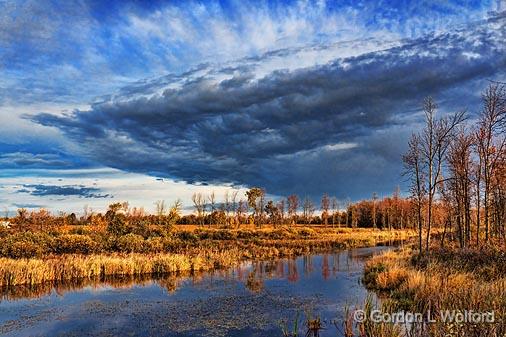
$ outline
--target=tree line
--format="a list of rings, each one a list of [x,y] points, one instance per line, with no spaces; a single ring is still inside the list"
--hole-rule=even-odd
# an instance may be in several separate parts
[[[410,182],[411,201],[416,211],[416,220],[419,233],[418,247],[421,252],[430,250],[433,227],[437,225],[443,227],[442,246],[449,239],[453,239],[463,248],[473,244],[477,246],[490,243],[491,239],[506,242],[505,222],[506,212],[506,86],[502,83],[492,82],[482,94],[482,106],[475,119],[470,119],[467,113],[463,111],[440,117],[437,116],[437,105],[431,97],[425,99],[423,106],[425,121],[423,129],[417,133],[413,133],[408,144],[408,150],[403,158],[405,173]],[[435,218],[438,207],[443,211],[440,219]]]
[[[194,210],[193,214],[182,216],[178,223],[183,224],[197,224],[203,226],[219,225],[229,227],[239,227],[243,224],[248,224],[260,227],[267,224],[275,226],[300,224],[305,225],[320,225],[336,227],[370,227],[394,229],[413,228],[415,223],[415,219],[410,200],[401,197],[399,188],[390,196],[379,199],[375,192],[370,200],[364,200],[353,203],[349,200],[344,201],[325,193],[317,204],[307,196],[302,198],[294,194],[275,200],[267,200],[265,188],[254,187],[245,192],[244,198],[239,198],[239,191],[225,192],[222,202],[218,202],[214,191],[207,195],[200,193],[195,193],[192,197]]]

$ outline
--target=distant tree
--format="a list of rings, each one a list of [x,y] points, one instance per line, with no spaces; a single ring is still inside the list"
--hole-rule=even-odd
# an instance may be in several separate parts
[[[328,218],[330,206],[330,200],[329,196],[325,193],[322,198],[321,203],[322,219],[323,221],[325,226],[329,225],[328,224]]]
[[[181,215],[182,205],[182,201],[178,198],[172,205],[169,211],[167,216],[167,220],[165,224],[169,226],[175,225],[179,219]]]
[[[167,211],[166,207],[165,202],[164,200],[159,200],[155,202],[156,214],[157,216],[161,216],[165,215],[166,211]]]
[[[372,213],[373,227],[376,228],[377,228],[377,202],[378,196],[376,192],[373,192],[372,197]]]
[[[122,203],[118,202],[111,204],[108,207],[108,209],[105,215],[106,220],[110,221],[112,219],[116,216],[118,212],[122,209],[123,205]]]
[[[352,212],[353,204],[352,204],[350,199],[348,198],[346,198],[346,215],[345,213],[346,219],[346,227],[350,227],[350,223],[352,219],[351,220]]]
[[[210,195],[208,197],[209,205],[211,209],[211,213],[213,213],[216,209],[216,198],[215,193],[213,190]]]
[[[224,212],[225,216],[225,222],[227,222],[229,217],[230,212],[232,207],[230,197],[228,189],[224,194],[224,201],[222,205],[222,211]]]
[[[279,214],[279,218],[280,224],[284,224],[285,218],[285,201],[286,200],[282,199],[280,200],[279,200],[276,206],[278,208]]]
[[[339,205],[338,201],[336,197],[332,197],[331,203],[332,215],[332,225],[334,228],[336,220],[336,214],[337,216],[339,215],[335,213],[337,213],[339,209]],[[338,219],[339,223],[340,225],[340,219]]]
[[[253,210],[253,216],[255,220],[255,224],[261,226],[263,214],[265,198],[265,191],[258,187],[254,187],[245,193],[248,199],[248,204]]]
[[[291,195],[287,197],[288,209],[288,215],[291,220],[292,223],[294,223],[297,215],[299,200],[297,195]]]
[[[205,197],[200,193],[194,193],[192,196],[192,200],[195,210],[197,214],[197,218],[200,226],[203,226],[204,224],[205,210],[205,206],[206,202],[205,201]]]
[[[242,199],[240,199],[238,203],[238,206],[236,210],[237,226],[238,228],[240,225],[243,221],[244,217],[248,210],[248,204]]]
[[[234,218],[230,220],[236,222],[237,218],[237,216],[236,218],[238,203],[237,204],[237,199],[238,193],[239,191],[236,190],[232,192],[231,201],[231,211]]]
[[[304,199],[303,204],[303,216],[305,224],[309,224],[310,223],[314,213],[316,209],[312,201],[309,197],[306,196]]]
[[[279,210],[278,208],[272,200],[269,200],[265,206],[265,210],[270,219],[270,222],[274,225],[278,224],[279,222]]]

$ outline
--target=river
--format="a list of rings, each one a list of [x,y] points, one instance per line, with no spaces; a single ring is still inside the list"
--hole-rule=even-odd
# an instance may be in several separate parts
[[[234,268],[190,275],[170,275],[157,279],[117,279],[57,286],[49,285],[35,289],[17,288],[3,292],[0,304],[0,335],[5,337],[102,336],[149,336],[194,337],[201,336],[258,337],[283,337],[282,328],[286,323],[291,328],[297,316],[300,320],[300,331],[305,333],[304,319],[308,316],[321,317],[325,327],[320,336],[340,336],[334,322],[341,328],[345,309],[362,305],[368,292],[360,283],[364,262],[373,254],[389,248],[385,247],[373,247],[347,250],[333,254],[316,255],[271,261],[246,262]]]

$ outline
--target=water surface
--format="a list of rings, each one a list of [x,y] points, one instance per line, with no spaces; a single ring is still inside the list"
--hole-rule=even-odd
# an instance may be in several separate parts
[[[321,337],[338,335],[332,321],[342,321],[344,307],[353,307],[362,304],[368,293],[360,283],[364,260],[386,247],[374,247],[349,250],[334,254],[316,255],[265,262],[249,262],[228,270],[215,271],[196,275],[172,275],[157,279],[117,279],[100,282],[57,286],[43,286],[36,289],[16,288],[4,291],[0,305],[0,335],[8,337],[21,336],[33,337],[42,336],[153,336],[194,337],[198,336],[269,337],[282,336],[281,327],[287,320],[291,326],[298,313],[301,319],[309,314],[321,316],[327,328],[321,332]]]

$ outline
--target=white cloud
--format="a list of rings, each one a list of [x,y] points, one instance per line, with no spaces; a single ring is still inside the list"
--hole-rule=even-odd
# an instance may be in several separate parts
[[[191,200],[192,193],[203,193],[207,195],[214,191],[218,202],[221,202],[226,191],[239,190],[238,198],[245,198],[245,188],[236,188],[224,185],[194,185],[167,179],[159,180],[153,177],[140,174],[128,173],[114,169],[100,168],[101,169],[75,170],[27,170],[24,175],[12,177],[6,172],[0,175],[0,210],[7,209],[14,211],[18,205],[31,205],[42,206],[54,212],[62,210],[69,212],[82,212],[85,204],[96,211],[105,211],[110,203],[118,201],[128,201],[131,206],[144,207],[146,211],[153,212],[155,208],[154,204],[158,200],[164,200],[169,204],[180,198],[185,208],[184,213],[189,213],[192,205]],[[81,198],[77,196],[39,196],[17,192],[25,185],[40,185],[61,186],[78,185],[93,188],[98,188],[101,195],[110,194],[114,198]]]

